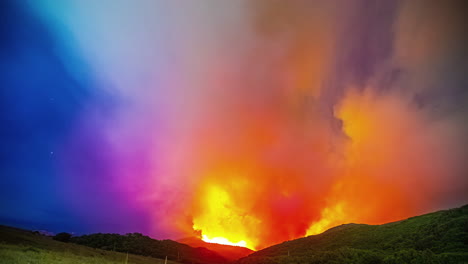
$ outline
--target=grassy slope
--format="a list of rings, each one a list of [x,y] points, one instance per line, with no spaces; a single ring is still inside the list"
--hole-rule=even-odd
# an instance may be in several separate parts
[[[92,263],[94,264],[103,263],[101,264],[125,263],[126,254],[117,252],[107,251],[69,243],[65,243],[53,240],[49,237],[35,234],[29,231],[8,227],[0,226],[0,263],[11,264],[41,263],[82,264]],[[139,264],[149,264],[164,263],[164,260],[153,258],[129,254],[128,257],[128,263]],[[168,263],[174,264],[177,262],[168,261]]]
[[[333,228],[321,234],[286,242],[264,249],[238,261],[242,264],[275,263],[468,263],[468,205],[460,208],[436,212],[382,225],[347,224]]]

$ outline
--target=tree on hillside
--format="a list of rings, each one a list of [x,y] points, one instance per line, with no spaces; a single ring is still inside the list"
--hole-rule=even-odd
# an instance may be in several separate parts
[[[58,241],[65,242],[69,242],[72,236],[71,234],[64,232],[60,232],[62,233],[59,233],[53,237],[53,239]]]

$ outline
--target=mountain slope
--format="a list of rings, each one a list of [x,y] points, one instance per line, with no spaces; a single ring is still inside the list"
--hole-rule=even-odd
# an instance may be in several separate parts
[[[127,252],[139,255],[155,257],[156,258],[164,258],[167,256],[168,259],[184,263],[217,264],[227,263],[229,261],[220,255],[218,253],[203,247],[199,247],[195,248],[172,240],[156,240],[138,233],[132,233],[124,235],[114,234],[105,234],[100,233],[96,234],[86,235],[71,238],[70,242],[95,248],[118,251],[119,252]]]
[[[123,253],[97,249],[71,243],[66,243],[54,240],[49,236],[42,235],[38,232],[34,232],[0,225],[0,264],[19,264],[42,263],[81,264],[94,264],[98,263],[103,264],[121,264],[128,260],[128,263],[137,264],[145,264],[164,263],[164,260],[150,257]],[[168,264],[175,264],[178,262],[168,261]]]
[[[230,261],[239,259],[245,257],[254,252],[254,251],[247,248],[235,246],[225,245],[212,243],[208,243],[196,237],[188,237],[176,241],[180,243],[186,244],[193,247],[203,247],[218,253],[225,258]]]
[[[380,225],[348,224],[333,228],[321,234],[298,239],[282,243],[259,251],[239,260],[237,264],[282,263],[422,263],[468,263],[468,205],[459,208],[441,211],[411,218],[396,222]]]
[[[0,263],[115,263],[113,262],[121,263],[125,260],[127,251],[129,254],[129,263],[158,263],[167,257],[170,263],[211,264],[223,264],[229,261],[217,253],[201,246],[196,248],[170,240],[156,240],[138,233],[133,233],[125,235],[113,234],[96,234],[73,237],[66,243],[54,240],[49,236],[43,235],[36,231],[31,231],[10,227],[0,225]],[[11,261],[3,262],[3,259],[11,259]]]

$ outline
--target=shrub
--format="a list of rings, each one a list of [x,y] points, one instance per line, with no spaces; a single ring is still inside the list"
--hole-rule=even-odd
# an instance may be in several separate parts
[[[57,234],[52,238],[55,240],[63,242],[69,242],[72,236],[71,234],[64,232],[62,232]]]

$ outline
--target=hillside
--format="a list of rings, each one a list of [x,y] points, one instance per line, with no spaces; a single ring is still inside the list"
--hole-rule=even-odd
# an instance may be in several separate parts
[[[332,263],[365,263],[369,264],[426,263],[468,263],[468,205],[460,208],[436,212],[396,222],[380,225],[348,224],[335,227],[321,234],[289,241],[258,251],[238,260],[235,264],[268,264],[293,263],[297,264]],[[125,263],[127,256],[126,252],[133,253],[128,255],[128,263],[140,264],[163,263],[166,255],[169,259],[168,263],[187,263],[212,264],[227,263],[229,258],[221,256],[223,250],[248,253],[242,248],[213,245],[212,250],[202,247],[194,247],[170,240],[155,240],[137,233],[124,235],[112,234],[97,234],[73,237],[70,243],[59,242],[38,233],[0,225],[0,263],[18,264],[29,263],[62,263],[66,264],[83,263],[102,263],[106,264]],[[196,246],[202,246],[210,243],[195,241],[192,237],[183,240]]]
[[[208,243],[196,237],[189,237],[180,239],[176,241],[194,247],[203,247],[216,252],[228,260],[231,261],[239,259],[245,257],[254,252],[254,251],[244,247],[225,245],[213,243]]]
[[[58,263],[65,264],[121,264],[126,262],[134,264],[149,264],[164,263],[164,260],[150,257],[128,254],[128,258],[126,253],[115,252],[87,247],[71,243],[67,243],[56,241],[49,237],[30,231],[4,226],[0,226],[0,263],[3,264]],[[169,264],[176,264],[178,262],[168,261]]]
[[[410,263],[468,263],[468,204],[460,208],[441,211],[419,216],[396,222],[380,225],[348,224],[335,227],[321,234],[298,239],[286,242],[263,249],[239,260],[238,264],[313,263]]]
[[[182,263],[199,264],[218,264],[227,263],[227,260],[216,252],[203,247],[194,247],[171,240],[156,240],[138,233],[132,233],[124,235],[114,234],[103,234],[99,233],[97,234],[85,235],[71,238],[70,242],[95,248],[118,251],[119,252],[127,252],[139,255],[155,257],[156,258],[164,258],[167,256],[169,260],[177,261]]]
[[[37,232],[29,231],[11,227],[4,226],[0,226],[0,264],[7,263],[110,263],[124,263],[128,253],[128,263],[140,264],[153,263],[163,263],[167,255],[168,263],[215,264],[227,263],[228,261],[217,253],[208,249],[201,247],[196,248],[170,240],[157,240],[135,233],[125,235],[111,234],[96,234],[72,237],[69,243],[60,242],[55,240],[49,236],[42,235]]]

